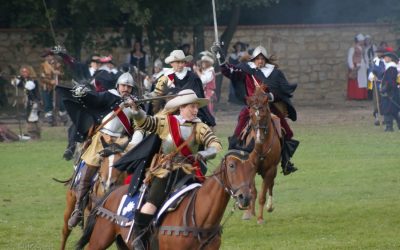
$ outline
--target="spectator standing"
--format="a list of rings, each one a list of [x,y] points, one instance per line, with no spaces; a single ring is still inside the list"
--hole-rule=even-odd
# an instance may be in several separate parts
[[[15,78],[11,81],[12,85],[18,88],[23,90],[25,94],[24,102],[26,110],[27,132],[30,138],[35,140],[40,139],[41,135],[41,130],[39,124],[39,108],[40,100],[39,87],[39,83],[36,79],[36,74],[31,66],[25,65],[20,68],[20,75]]]
[[[214,104],[216,101],[215,89],[216,89],[215,73],[213,65],[214,63],[214,59],[209,55],[204,55],[201,57],[200,64],[200,68],[196,66],[194,66],[194,70],[200,78],[202,82],[205,96],[205,98],[209,100],[208,103],[208,108],[211,114],[214,115]]]
[[[135,41],[134,45],[133,43],[133,48],[127,56],[126,61],[126,62],[135,67],[140,71],[146,74],[149,63],[149,61],[148,56],[144,50],[141,42],[139,41]]]
[[[41,71],[40,76],[41,89],[42,87],[41,95],[43,100],[45,116],[45,120],[49,125],[54,126],[56,125],[56,117],[53,116],[54,110],[58,110],[58,115],[60,116],[60,120],[65,124],[68,120],[67,114],[63,104],[56,94],[54,90],[55,86],[61,83],[65,80],[64,72],[63,72],[61,64],[59,63],[51,50],[47,50],[41,55],[45,59],[40,67]]]
[[[354,45],[349,49],[348,54],[347,60],[349,72],[348,75],[348,81],[347,98],[351,100],[364,100],[368,98],[367,91],[367,62],[365,58],[364,46],[364,42],[365,38],[363,34],[358,34],[354,39]]]

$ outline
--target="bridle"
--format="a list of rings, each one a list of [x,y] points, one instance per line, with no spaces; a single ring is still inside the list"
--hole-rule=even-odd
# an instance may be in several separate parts
[[[106,192],[112,188],[112,187],[116,182],[118,178],[116,180],[112,180],[112,173],[114,169],[113,164],[114,166],[114,158],[116,154],[121,153],[124,151],[120,148],[116,147],[112,147],[110,148],[106,148],[102,151],[99,153],[102,159],[103,162],[105,158],[108,158],[109,163],[108,166],[108,178],[104,180],[100,174],[99,172],[98,179],[99,183],[102,189]]]
[[[229,169],[234,167],[234,164],[227,166],[227,157],[233,157],[241,161],[242,162],[246,160],[235,155],[229,154],[224,157],[222,161],[220,170],[219,171],[212,174],[211,176],[216,179],[216,180],[219,184],[224,190],[227,193],[234,199],[238,202],[239,195],[237,194],[240,189],[245,186],[249,186],[251,182],[243,182],[238,185],[232,185],[232,184],[229,180],[229,178],[227,172]],[[245,157],[249,157],[247,153],[243,151],[238,151],[243,153]]]
[[[267,115],[262,116],[261,114],[260,116],[260,111],[264,111],[264,109],[266,109],[265,113],[271,113],[269,109],[268,105],[264,106],[254,104],[249,108],[254,110],[255,119],[257,124],[253,124],[252,118],[250,124],[251,124],[251,128],[255,131],[256,135],[256,144],[263,144],[267,135],[270,131],[270,127],[268,125],[268,120],[272,121],[271,120],[271,117]],[[266,158],[268,153],[271,151],[274,140],[276,136],[274,132],[273,135],[272,139],[267,147],[262,146],[262,152],[260,152],[256,149],[259,147],[255,147],[254,150],[257,155],[259,160],[262,161]],[[271,122],[272,126],[274,126],[274,122]]]

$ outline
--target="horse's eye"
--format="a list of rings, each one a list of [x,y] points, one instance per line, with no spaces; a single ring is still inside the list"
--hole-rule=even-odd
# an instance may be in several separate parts
[[[232,171],[235,167],[235,165],[231,163],[230,165],[229,163],[229,167]]]

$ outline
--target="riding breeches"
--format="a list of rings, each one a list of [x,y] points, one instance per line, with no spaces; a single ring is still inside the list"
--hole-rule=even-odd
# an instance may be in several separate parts
[[[173,186],[187,174],[181,169],[177,169],[177,170],[170,172],[166,177],[162,178],[154,177],[151,183],[150,189],[146,199],[146,202],[148,202],[154,205],[155,207],[160,208],[170,193]]]

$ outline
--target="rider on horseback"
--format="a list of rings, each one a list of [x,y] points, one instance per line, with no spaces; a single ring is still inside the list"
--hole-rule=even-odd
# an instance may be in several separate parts
[[[168,101],[165,106],[164,111],[156,116],[146,116],[145,112],[137,108],[134,102],[131,103],[134,114],[135,123],[142,129],[149,132],[158,134],[162,141],[160,152],[157,162],[151,166],[158,166],[155,168],[150,167],[150,175],[152,178],[150,189],[145,203],[140,210],[135,214],[134,237],[134,249],[145,249],[146,234],[144,229],[148,227],[153,217],[157,210],[163,203],[172,189],[174,184],[178,182],[187,175],[194,173],[200,179],[204,178],[200,170],[199,162],[208,159],[215,157],[216,153],[222,149],[220,141],[214,134],[208,125],[204,123],[197,117],[199,108],[207,105],[207,99],[203,98],[198,98],[193,90],[187,89],[179,92],[182,96],[176,97]],[[205,149],[198,151],[201,146]]]
[[[138,130],[133,131],[132,121],[133,111],[128,107],[123,106],[124,99],[131,95],[132,89],[134,85],[133,77],[128,73],[123,73],[118,79],[116,85],[116,89],[114,89],[99,93],[80,87],[75,89],[74,97],[84,108],[92,110],[95,114],[97,121],[101,121],[101,129],[90,138],[91,142],[83,154],[81,158],[85,163],[80,180],[77,186],[75,209],[68,221],[68,226],[71,228],[76,226],[81,220],[83,216],[82,205],[82,200],[85,195],[90,189],[91,185],[91,181],[100,166],[100,157],[99,152],[104,149],[100,139],[103,138],[107,142],[113,142],[121,145],[127,142],[129,137],[133,136],[130,142],[129,148],[141,141],[143,137],[142,131]],[[75,116],[81,115],[85,117],[74,119],[79,133],[82,134],[83,126],[88,123],[87,116],[82,112],[76,111]],[[67,111],[69,106],[69,100],[65,100]],[[72,104],[71,106],[71,112],[73,112]]]
[[[284,175],[287,175],[298,170],[290,160],[293,155],[299,143],[297,140],[292,139],[293,133],[289,125],[286,120],[286,116],[294,122],[298,117],[290,99],[298,84],[289,84],[283,73],[273,61],[267,57],[267,52],[265,48],[260,46],[254,49],[249,62],[244,62],[237,65],[233,65],[226,63],[221,51],[220,47],[216,46],[212,48],[214,52],[220,55],[219,61],[222,74],[231,79],[238,99],[245,103],[245,96],[252,96],[255,90],[256,86],[263,84],[267,86],[271,103],[270,106],[272,112],[280,118],[280,121],[285,133],[282,154],[281,165]],[[239,136],[241,132],[246,125],[249,119],[249,111],[248,107],[244,107],[239,115],[238,123],[233,136],[230,138],[230,142],[239,140]]]

